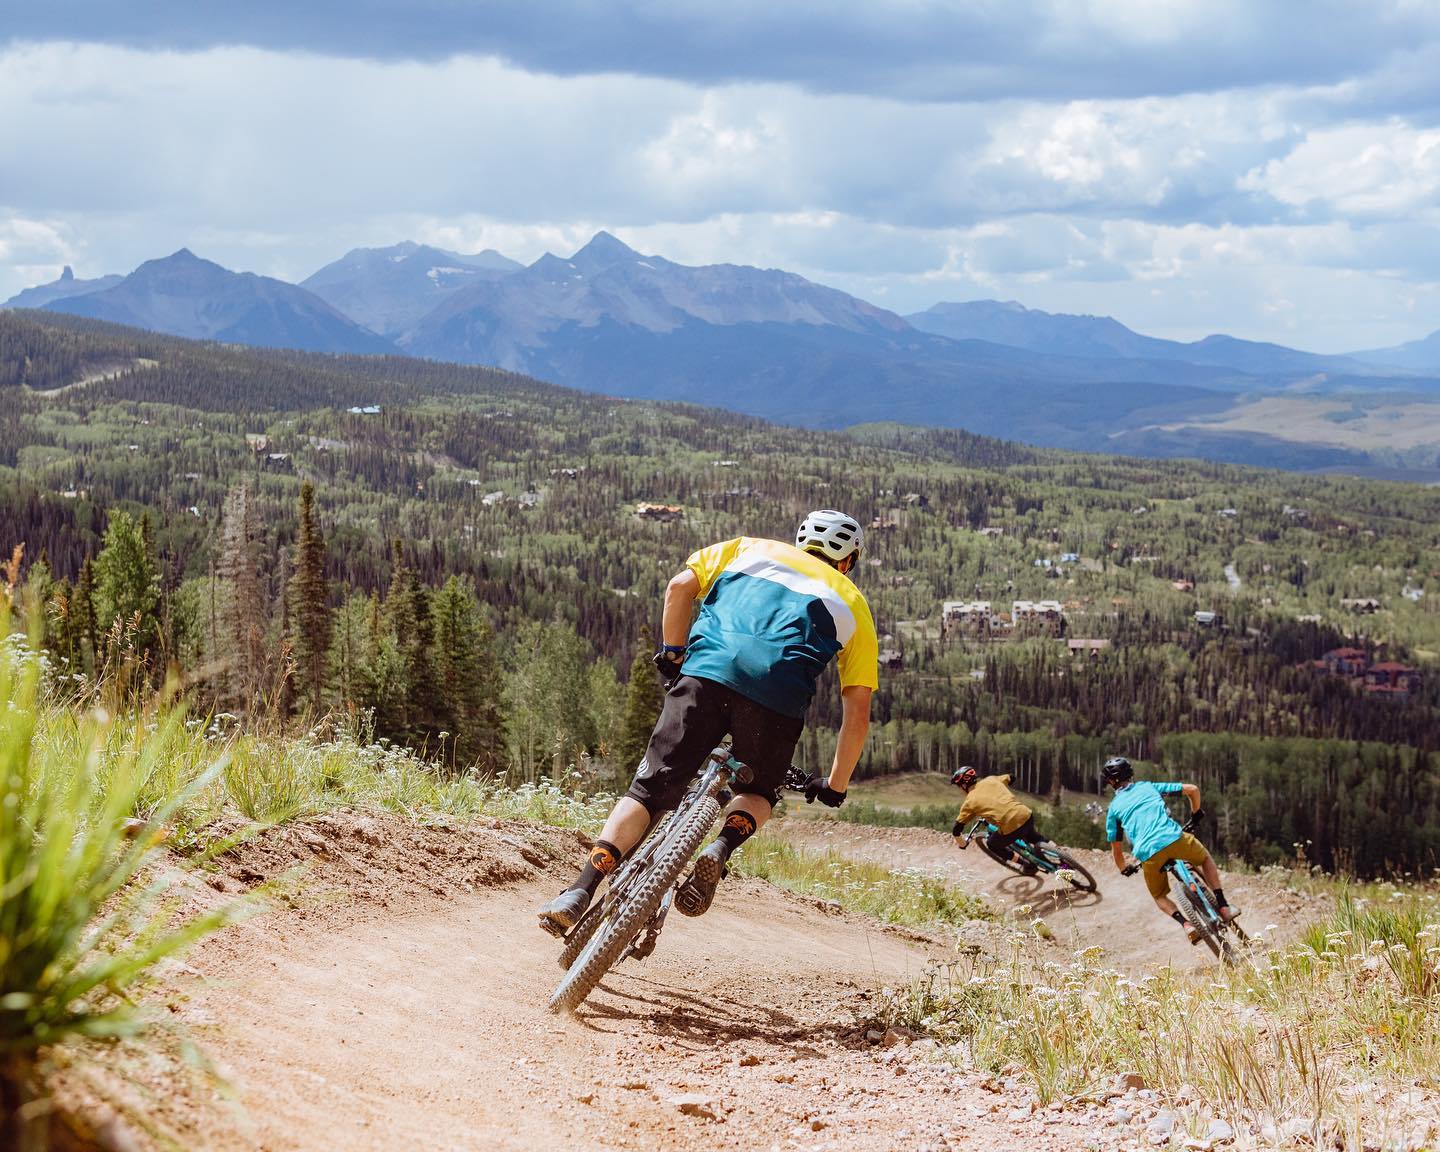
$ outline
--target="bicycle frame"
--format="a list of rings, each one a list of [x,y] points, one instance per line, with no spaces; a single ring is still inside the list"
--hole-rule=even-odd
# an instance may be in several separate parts
[[[1198,902],[1207,919],[1216,927],[1224,927],[1225,925],[1213,903],[1208,888],[1191,870],[1187,863],[1181,860],[1170,860],[1163,866],[1162,871],[1171,873],[1175,878]]]
[[[1011,841],[1010,848],[1018,853],[1037,867],[1047,872],[1054,872],[1058,870],[1056,865],[1022,838]],[[981,832],[982,825],[987,837],[1000,831],[991,821],[980,818],[973,822],[966,834],[967,843]]]

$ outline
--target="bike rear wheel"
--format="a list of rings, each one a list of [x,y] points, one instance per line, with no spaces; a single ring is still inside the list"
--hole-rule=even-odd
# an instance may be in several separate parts
[[[672,823],[643,875],[636,877],[634,890],[620,895],[593,930],[593,936],[580,952],[550,998],[549,1009],[554,1012],[572,1011],[582,1003],[659,908],[667,893],[674,887],[720,815],[721,807],[713,797],[704,796],[686,813]]]
[[[1097,882],[1091,873],[1082,865],[1067,853],[1056,847],[1043,847],[1035,850],[1058,870],[1069,874],[1063,878],[1074,889],[1084,892],[1094,892],[1097,888]]]

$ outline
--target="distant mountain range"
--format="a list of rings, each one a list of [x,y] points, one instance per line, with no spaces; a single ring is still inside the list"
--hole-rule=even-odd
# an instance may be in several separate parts
[[[167,258],[148,261],[114,285],[97,290],[50,300],[47,309],[198,339],[331,353],[395,353],[394,344],[350,319],[308,291],[285,282],[248,273],[234,273],[182,249]]]
[[[354,250],[305,279],[301,285],[350,318],[376,332],[389,336],[400,335],[448,298],[474,284],[499,279],[524,267],[493,250],[466,255],[408,242],[386,248]]]
[[[1213,335],[1196,342],[1184,343],[1139,335],[1111,317],[1056,314],[1028,309],[1016,302],[984,301],[940,304],[905,318],[916,328],[958,340],[978,339],[1041,352],[1073,356],[1184,362],[1234,371],[1249,376],[1299,375],[1321,373],[1360,376],[1384,375],[1387,369],[1354,357],[1311,354],[1274,344],[1241,340],[1223,335]]]
[[[49,308],[57,301],[70,297],[83,295],[104,290],[117,285],[125,278],[119,275],[107,275],[91,280],[75,279],[71,266],[65,265],[59,279],[47,284],[26,289],[5,303],[5,307],[40,309]]]
[[[548,254],[526,267],[492,250],[469,256],[413,243],[352,251],[298,285],[228,271],[186,251],[143,265],[128,277],[79,282],[72,275],[17,295],[8,306],[47,308],[190,337],[329,352],[393,353],[501,367],[574,387],[634,397],[690,400],[808,426],[837,427],[882,420],[955,427],[1048,445],[1315,467],[1349,463],[1429,461],[1427,433],[1387,454],[1382,407],[1393,393],[1440,419],[1440,334],[1397,348],[1333,357],[1219,335],[1189,343],[1146,337],[1107,317],[1056,315],[996,301],[943,303],[906,318],[789,272],[724,264],[694,267],[639,253],[602,231],[569,259]],[[1365,395],[1363,410],[1325,397]],[[1263,397],[1284,397],[1284,404],[1255,407]]]

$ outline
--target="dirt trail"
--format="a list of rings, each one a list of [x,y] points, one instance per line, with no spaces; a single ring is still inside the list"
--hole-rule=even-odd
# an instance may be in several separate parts
[[[945,939],[892,930],[753,881],[732,876],[704,919],[672,918],[652,959],[617,968],[574,1019],[551,1016],[544,1005],[558,976],[556,942],[538,932],[532,910],[570,876],[582,853],[575,835],[513,823],[446,831],[375,817],[332,816],[317,824],[279,830],[230,859],[211,885],[230,892],[303,864],[305,877],[274,910],[220,934],[192,952],[168,1006],[217,1060],[239,1097],[234,1107],[172,1068],[151,1069],[144,1105],[191,1152],[362,1150],[722,1149],[1031,1149],[1115,1148],[1136,1138],[1091,1103],[1032,1115],[1026,1092],[922,1058],[923,1044],[871,1045],[857,1029],[885,985],[898,985],[948,953]],[[843,834],[846,851],[917,865],[941,843],[897,831],[792,824],[792,836],[831,842]]]
[[[1105,949],[1104,963],[1138,974],[1168,963],[1180,968],[1205,967],[1215,962],[1203,946],[1191,946],[1178,926],[1167,924],[1155,908],[1141,876],[1119,876],[1108,851],[1070,850],[1099,882],[1095,894],[1072,894],[1053,876],[1026,877],[1007,870],[974,845],[962,852],[949,834],[919,828],[883,828],[820,819],[777,823],[774,828],[795,844],[879,863],[893,869],[912,869],[945,879],[988,898],[1001,910],[1024,920],[1041,917],[1055,933],[1055,953],[1067,957],[1072,950],[1098,944]],[[1277,940],[1292,934],[1319,916],[1320,902],[1291,891],[1259,876],[1225,876],[1225,895],[1242,909],[1241,923],[1251,935],[1262,933]]]
[[[151,1072],[146,1107],[192,1152],[361,1150],[701,1149],[999,1149],[1012,1147],[1016,1128],[1002,1118],[1017,1100],[967,1088],[972,1079],[920,1057],[920,1047],[868,1045],[855,1028],[884,985],[903,983],[946,949],[919,934],[897,931],[735,876],[703,919],[672,918],[652,959],[617,968],[573,1019],[549,1015],[545,1002],[558,977],[557,944],[534,925],[533,909],[569,878],[582,855],[575,835],[511,824],[446,833],[392,819],[330,817],[328,825],[279,830],[229,863],[214,885],[230,891],[305,863],[307,877],[288,902],[205,943],[186,958],[190,976],[172,987],[171,1008],[216,1060],[239,1096],[232,1108],[171,1069]],[[1037,1121],[1036,1148],[1073,1147],[1073,1136],[1046,1144]],[[1042,1128],[1046,1136],[1071,1132],[1068,1115]]]

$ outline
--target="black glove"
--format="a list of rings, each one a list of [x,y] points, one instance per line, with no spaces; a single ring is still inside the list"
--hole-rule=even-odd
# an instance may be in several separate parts
[[[1124,867],[1121,871],[1123,876],[1133,876],[1136,872],[1140,870],[1141,865],[1133,862]]]
[[[817,774],[811,776],[808,780],[805,787],[805,794],[807,803],[813,803],[817,798],[825,805],[832,808],[837,808],[844,803],[847,793],[842,791],[837,791],[829,787],[827,778]]]
[[[1191,815],[1188,821],[1188,826],[1193,827],[1197,826],[1202,822],[1206,815],[1203,809],[1196,809]]]
[[[684,657],[683,652],[675,652],[662,649],[655,654],[652,661],[657,670],[662,681],[667,687],[671,686],[680,675]]]

